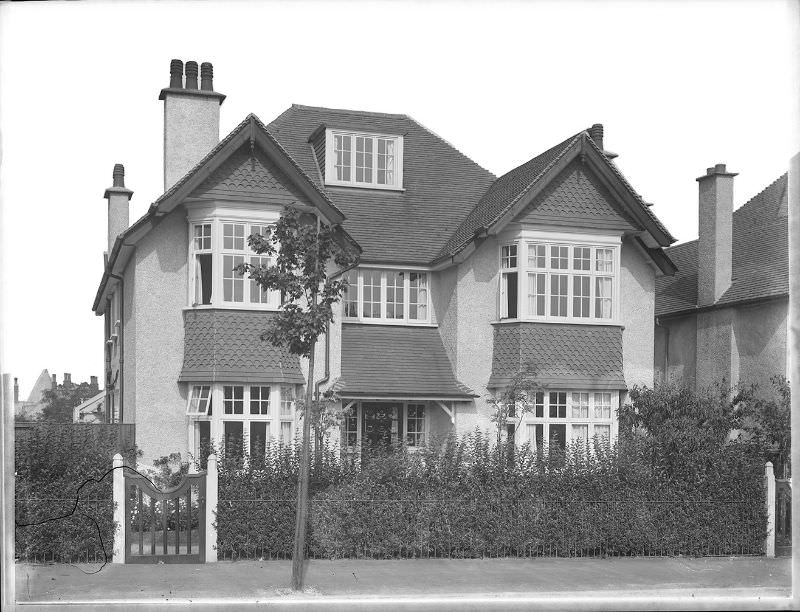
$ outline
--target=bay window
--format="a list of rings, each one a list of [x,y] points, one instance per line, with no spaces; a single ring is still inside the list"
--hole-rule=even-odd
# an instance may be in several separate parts
[[[565,449],[567,444],[580,441],[610,440],[615,423],[614,412],[618,402],[618,391],[579,391],[555,390],[536,393],[533,406],[523,419],[520,429],[525,435],[517,438],[518,443],[529,443],[534,447],[546,446],[551,449]]]
[[[358,133],[326,129],[326,156],[325,180],[326,184],[385,189],[402,189],[403,145],[403,136]]]
[[[213,439],[216,445],[223,443],[229,456],[262,455],[268,443],[292,444],[295,422],[295,386],[290,384],[271,385],[267,384],[195,384],[190,387],[187,409],[189,420],[190,434],[193,438],[192,448],[200,455],[202,445]]]
[[[401,270],[385,270],[370,268],[361,268],[357,270],[351,270],[344,276],[348,284],[343,295],[343,315],[345,320],[358,320],[364,322],[399,323],[408,324],[422,324],[430,322],[429,273],[423,271]]]
[[[617,295],[619,278],[619,239],[605,239],[612,244],[591,244],[592,236],[574,236],[587,240],[578,244],[553,243],[543,232],[530,232],[519,239],[500,246],[500,319],[522,319],[577,323],[611,323],[617,319],[619,308]],[[533,234],[537,238],[526,238]]]
[[[253,280],[237,272],[236,268],[244,263],[266,267],[274,265],[274,258],[256,254],[246,242],[251,234],[267,235],[269,224],[219,219],[210,219],[191,223],[190,284],[191,305],[196,306],[218,306],[240,308],[278,309],[281,297],[274,291],[265,291]]]

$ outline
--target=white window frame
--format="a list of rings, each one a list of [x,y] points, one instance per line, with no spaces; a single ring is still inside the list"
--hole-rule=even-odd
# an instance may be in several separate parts
[[[403,436],[401,442],[409,452],[417,452],[430,438],[430,430],[431,410],[435,404],[426,400],[405,400],[401,402],[386,402],[393,404],[400,404],[399,408],[398,421],[402,423]],[[349,409],[353,411],[356,417],[356,442],[355,446],[346,444],[346,436],[345,421],[340,427],[340,442],[342,450],[351,454],[358,454],[361,450],[363,422],[364,414],[361,400],[354,400]],[[408,424],[408,408],[412,405],[424,405],[422,441],[421,445],[411,445],[407,444]],[[346,405],[352,400],[344,400]],[[373,400],[365,400],[371,402],[380,403]]]
[[[373,266],[362,266],[348,272],[356,281],[349,286],[342,298],[341,311],[343,321],[388,325],[428,326],[432,325],[432,272],[426,268],[380,268]],[[404,273],[403,298],[403,318],[387,318],[387,275],[392,273]],[[364,272],[376,273],[380,274],[380,315],[376,317],[363,317],[364,295]],[[410,298],[411,274],[425,274],[427,295],[425,304],[426,314],[426,319],[410,319]],[[346,316],[346,295],[352,296],[352,291],[356,291],[357,316]]]
[[[390,190],[403,190],[403,136],[386,134],[359,132],[326,128],[325,185],[335,185],[351,187]],[[378,139],[392,140],[394,144],[395,156],[394,179],[392,184],[378,184]],[[372,139],[372,181],[356,182],[356,141],[358,137]],[[350,151],[350,181],[338,180],[336,173],[335,136],[349,137],[351,146]]]
[[[191,383],[189,387],[187,407],[189,446],[195,453],[199,452],[199,434],[196,426],[197,422],[206,421],[210,422],[210,435],[217,449],[220,449],[224,439],[225,422],[243,422],[243,445],[246,451],[245,456],[249,456],[251,423],[264,422],[269,423],[269,438],[272,443],[285,444],[281,437],[281,423],[291,423],[292,436],[299,420],[296,409],[297,386],[291,383],[265,382],[234,382],[204,383]],[[192,398],[192,389],[196,386],[211,386],[211,414],[189,413]],[[224,390],[226,386],[243,386],[243,414],[224,414]],[[250,414],[250,387],[270,387],[269,414]],[[294,396],[289,404],[291,414],[281,413],[286,387],[294,388]]]
[[[621,236],[586,234],[574,234],[525,230],[499,243],[499,290],[498,319],[502,321],[528,320],[555,323],[601,325],[619,325],[621,309],[620,279],[621,275]],[[567,276],[567,316],[554,315],[552,308],[552,278],[558,275]],[[598,278],[611,278],[611,318],[596,317],[597,282]],[[589,317],[574,316],[575,281],[577,277],[589,277]],[[511,318],[507,316],[504,276],[509,273],[517,273],[517,318]],[[545,275],[544,314],[536,313],[536,304],[531,304],[536,294],[534,288],[538,275]],[[566,247],[568,251],[567,268],[552,268],[552,247]],[[576,248],[588,248],[590,252],[590,270],[583,270],[575,267],[575,252]],[[612,253],[612,272],[597,271],[597,253],[609,249]],[[517,246],[517,268],[504,268],[503,248]],[[545,246],[545,267],[529,263],[529,253],[537,246]]]
[[[550,425],[565,425],[566,434],[564,442],[568,445],[573,439],[572,425],[587,425],[590,444],[594,441],[595,431],[595,426],[609,426],[610,441],[616,440],[618,432],[618,425],[616,415],[616,410],[619,405],[619,391],[604,389],[545,389],[543,400],[543,417],[537,417],[534,410],[524,415],[516,431],[515,438],[517,444],[528,442],[527,425],[543,425],[543,443],[546,449],[549,445],[550,433]],[[564,418],[549,416],[550,402],[550,393],[566,393],[566,414]],[[588,416],[573,415],[574,403],[573,394],[588,393]],[[595,416],[595,408],[599,394],[610,394],[610,417]],[[512,419],[515,424],[517,419]],[[520,435],[521,430],[524,434]]]
[[[209,209],[201,207],[190,212],[188,227],[189,240],[188,257],[188,307],[193,309],[216,308],[254,310],[280,310],[280,291],[269,291],[266,302],[251,302],[251,294],[254,288],[254,283],[247,275],[243,275],[243,302],[224,301],[224,259],[226,255],[243,256],[246,263],[252,263],[253,258],[262,258],[268,256],[256,254],[247,244],[247,237],[257,230],[273,225],[280,216],[280,211],[265,211],[226,209]],[[202,304],[196,299],[195,244],[194,238],[195,226],[211,225],[212,283],[211,304]],[[244,249],[224,249],[224,238],[223,233],[225,224],[244,224]],[[269,258],[268,264],[274,263],[274,258]],[[201,253],[209,253],[208,249],[203,249]]]

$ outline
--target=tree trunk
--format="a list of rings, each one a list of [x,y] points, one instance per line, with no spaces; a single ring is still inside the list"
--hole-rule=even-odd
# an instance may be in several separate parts
[[[303,417],[303,430],[297,501],[295,538],[293,555],[291,588],[296,591],[301,590],[303,585],[303,572],[305,545],[307,528],[308,500],[310,456],[311,413],[313,393],[316,337],[311,342],[307,386],[305,398],[305,413]]]

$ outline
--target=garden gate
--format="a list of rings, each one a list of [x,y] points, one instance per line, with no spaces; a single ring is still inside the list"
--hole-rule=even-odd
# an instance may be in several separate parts
[[[206,515],[206,472],[186,475],[176,487],[163,491],[157,490],[147,478],[139,474],[125,472],[124,477],[124,528],[125,563],[205,563]]]

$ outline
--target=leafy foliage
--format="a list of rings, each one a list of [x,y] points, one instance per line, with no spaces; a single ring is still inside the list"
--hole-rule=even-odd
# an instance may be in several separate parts
[[[99,391],[97,384],[83,382],[77,385],[71,382],[67,382],[58,385],[55,389],[48,389],[43,392],[44,407],[39,417],[39,421],[52,422],[71,423],[73,419],[73,409],[84,401],[96,395]]]
[[[113,473],[106,473],[112,468],[112,457],[119,450],[116,433],[109,429],[93,425],[73,425],[39,424],[17,438],[15,446],[15,525],[15,552],[20,559],[50,559],[64,561],[85,559],[103,561],[112,551],[114,530],[112,488]],[[135,465],[136,449],[128,449],[123,454],[128,465]]]
[[[358,264],[358,252],[348,245],[343,245],[339,228],[318,222],[316,218],[287,207],[278,222],[267,230],[267,235],[253,234],[248,239],[248,243],[257,253],[275,257],[275,264],[271,266],[257,266],[247,263],[237,267],[238,273],[247,274],[264,290],[281,291],[283,306],[261,337],[277,346],[287,346],[292,354],[308,357],[315,341],[333,319],[333,306],[339,299],[347,281],[328,277],[328,269],[331,262],[342,269]]]

